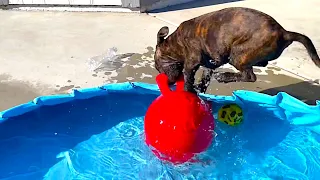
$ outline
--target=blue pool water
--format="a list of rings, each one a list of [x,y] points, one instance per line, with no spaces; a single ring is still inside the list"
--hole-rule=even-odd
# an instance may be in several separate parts
[[[308,115],[304,109],[298,108],[299,103],[292,107],[292,113],[287,110],[279,110],[286,99],[285,96],[270,101],[268,105],[249,103],[239,99],[244,105],[245,121],[239,127],[233,127],[217,122],[215,131],[217,136],[209,149],[205,152],[198,155],[199,163],[189,163],[176,166],[169,163],[163,163],[154,156],[144,142],[143,117],[149,105],[157,96],[156,94],[148,94],[128,92],[124,93],[110,92],[109,94],[81,100],[76,100],[52,106],[42,106],[34,110],[21,115],[12,117],[0,124],[0,179],[17,180],[29,179],[62,180],[83,180],[104,179],[125,180],[136,179],[143,180],[147,179],[154,180],[217,179],[221,180],[228,179],[232,180],[243,179],[317,179],[320,175],[320,136],[315,129],[319,124],[314,117],[320,114],[320,108],[310,112],[319,112],[319,114],[310,114],[310,118],[313,118],[312,123],[307,124],[301,123],[301,118]],[[214,101],[214,114],[221,105],[228,101]],[[276,105],[270,105],[274,100]]]

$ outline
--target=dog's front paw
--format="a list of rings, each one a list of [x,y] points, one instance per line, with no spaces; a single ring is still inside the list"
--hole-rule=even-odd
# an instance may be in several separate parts
[[[225,83],[236,82],[241,80],[241,75],[236,73],[228,72],[217,72],[213,74],[214,78],[220,83]]]
[[[225,77],[224,73],[220,72],[214,72],[213,77],[220,83],[224,83],[225,81]]]
[[[194,88],[195,88],[195,92],[196,91],[199,93],[206,93],[207,88],[205,85],[205,87],[201,84],[196,84]]]

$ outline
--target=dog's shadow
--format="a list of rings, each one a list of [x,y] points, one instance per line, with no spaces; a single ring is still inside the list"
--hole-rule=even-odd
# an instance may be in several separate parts
[[[320,85],[314,85],[308,82],[304,81],[301,82],[284,86],[267,89],[260,91],[260,93],[262,93],[270,95],[275,95],[280,92],[285,92],[298,99],[310,105],[315,105],[317,100],[320,100]]]

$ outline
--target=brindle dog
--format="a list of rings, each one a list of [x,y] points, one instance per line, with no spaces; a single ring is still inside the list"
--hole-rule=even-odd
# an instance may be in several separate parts
[[[196,93],[195,89],[203,93],[205,93],[212,76],[219,82],[229,83],[230,82],[255,82],[257,78],[253,71],[253,66],[257,66],[264,67],[268,65],[268,61],[276,60],[288,46],[294,41],[298,41],[304,45],[314,63],[320,68],[320,61],[316,50],[311,40],[306,36],[299,33],[287,31],[274,19],[270,16],[262,12],[252,9],[240,7],[231,7],[202,15],[184,22],[167,38],[165,38],[169,33],[169,28],[165,26],[160,29],[157,35],[157,42],[155,56],[155,67],[159,73],[164,73],[168,76],[170,85],[174,84],[180,75],[184,75],[185,83],[185,90]],[[222,72],[214,72],[213,70],[227,63],[233,65],[240,73]],[[194,86],[196,72],[200,66],[206,67],[202,75],[201,81],[198,85]]]

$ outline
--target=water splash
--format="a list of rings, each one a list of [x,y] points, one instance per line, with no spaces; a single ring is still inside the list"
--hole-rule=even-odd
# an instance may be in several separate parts
[[[87,64],[89,68],[92,72],[96,71],[100,69],[104,69],[110,71],[117,69],[117,66],[118,65],[114,64],[116,59],[118,58],[117,51],[119,50],[115,47],[114,47],[107,49],[105,52],[99,55],[92,57],[88,59]]]

